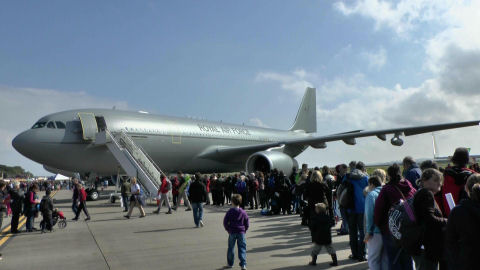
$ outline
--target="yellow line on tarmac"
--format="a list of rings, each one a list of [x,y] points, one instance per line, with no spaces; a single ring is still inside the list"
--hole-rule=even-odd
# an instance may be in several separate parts
[[[8,234],[1,239],[0,240],[0,247],[14,234],[10,233]],[[26,219],[22,219],[24,220],[19,223],[19,228],[20,228],[26,223]]]
[[[10,230],[11,226],[10,225],[6,227],[2,232],[3,233],[5,233]],[[20,216],[19,222],[22,222],[24,218],[25,220],[26,218],[27,217],[23,216],[21,218]]]
[[[14,234],[8,233],[0,239],[0,247]],[[18,229],[21,229],[24,224],[26,223],[26,218],[25,216],[21,216],[19,220]],[[11,230],[11,225],[9,225],[2,231],[0,235],[2,235]],[[58,191],[59,190],[56,190],[50,194],[50,198],[53,198]]]

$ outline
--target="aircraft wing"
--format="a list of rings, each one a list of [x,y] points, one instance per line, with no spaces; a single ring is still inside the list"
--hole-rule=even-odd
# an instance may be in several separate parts
[[[226,161],[229,160],[231,161],[241,159],[254,153],[259,151],[263,151],[268,149],[285,145],[310,146],[317,148],[321,145],[327,142],[338,141],[343,141],[348,144],[353,145],[356,143],[355,139],[365,137],[375,136],[382,140],[386,141],[386,135],[394,134],[394,138],[400,139],[400,143],[395,145],[400,146],[403,142],[400,138],[400,136],[410,136],[442,130],[459,128],[471,126],[476,126],[480,124],[480,120],[474,120],[476,121],[459,122],[431,125],[389,129],[366,131],[357,130],[349,132],[323,136],[314,136],[296,139],[288,139],[270,143],[242,146],[235,147],[225,146],[218,146],[210,148],[201,153],[198,157],[201,158]]]

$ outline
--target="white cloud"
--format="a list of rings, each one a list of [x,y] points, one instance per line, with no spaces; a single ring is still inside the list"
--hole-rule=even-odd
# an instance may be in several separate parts
[[[387,55],[386,50],[382,47],[380,47],[378,51],[368,52],[364,52],[362,53],[362,57],[366,59],[368,63],[369,68],[378,70],[384,66],[386,64],[387,60]]]
[[[281,88],[288,91],[294,92],[295,94],[302,95],[307,87],[313,87],[313,85],[310,81],[312,76],[313,75],[308,73],[303,69],[296,69],[290,74],[282,74],[274,72],[262,72],[258,73],[256,77],[256,81],[260,82],[267,81],[271,81],[280,83]]]
[[[270,128],[270,126],[266,125],[261,119],[257,118],[251,118],[249,121],[254,125],[259,127],[266,128]]]
[[[342,1],[334,2],[334,8],[346,16],[356,15],[360,15],[374,20],[376,30],[386,27],[393,29],[397,33],[401,35],[406,34],[410,31],[414,30],[419,23],[433,21],[437,21],[442,22],[444,15],[449,9],[453,5],[453,1],[443,0],[429,1],[431,0],[404,0],[400,1],[370,0],[358,0],[353,4],[347,4]]]
[[[11,144],[14,137],[21,132],[29,128],[41,117],[54,112],[79,108],[111,108],[114,106],[118,109],[128,109],[127,103],[122,101],[114,101],[95,97],[84,92],[69,92],[45,89],[23,88],[19,88],[4,86],[0,86],[0,115],[1,119],[0,124],[0,164],[11,165],[18,165],[36,174],[46,174],[41,165],[27,159],[14,150]]]

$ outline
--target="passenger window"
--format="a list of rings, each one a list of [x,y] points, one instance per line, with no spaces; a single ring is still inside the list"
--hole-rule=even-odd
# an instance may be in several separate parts
[[[48,128],[56,129],[54,128],[56,128],[54,122],[48,122],[47,127]]]
[[[43,128],[46,124],[46,122],[39,122],[35,123],[32,127],[32,129],[34,129]]]
[[[66,127],[64,123],[60,121],[57,121],[55,122],[58,129],[66,129]]]

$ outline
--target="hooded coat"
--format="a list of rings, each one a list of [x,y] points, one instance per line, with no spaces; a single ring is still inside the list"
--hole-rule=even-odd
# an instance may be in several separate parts
[[[331,220],[329,216],[325,213],[315,214],[314,213],[309,223],[309,227],[311,232],[312,242],[313,242],[319,245],[328,245],[332,243],[331,228]]]
[[[443,257],[444,237],[444,233],[447,223],[447,219],[442,216],[442,213],[434,198],[434,194],[430,191],[424,188],[418,190],[414,197],[413,204],[416,218],[418,223],[425,226],[426,229],[424,234],[423,243],[425,250],[425,257],[431,261],[440,261]]]
[[[453,167],[449,167],[445,169],[444,176],[444,183],[443,185],[441,201],[443,204],[444,217],[448,217],[451,211],[445,198],[445,194],[451,193],[454,200],[455,204],[457,204],[462,200],[468,197],[465,191],[464,192],[464,187],[469,176],[475,172],[467,168]]]
[[[409,198],[413,197],[416,191],[408,180],[403,179],[397,183],[390,182],[383,186],[377,199],[375,204],[374,215],[374,222],[380,229],[383,235],[391,234],[388,227],[388,213],[391,207],[399,202],[403,198],[402,195],[408,200]],[[398,188],[402,193],[401,195],[397,188]]]
[[[364,189],[368,186],[368,175],[360,170],[356,169],[351,172],[351,173],[347,175],[346,181],[348,181],[353,185],[354,193],[353,192],[354,200],[354,205],[353,209],[349,209],[354,213],[361,214],[364,214],[365,210],[365,197],[363,193]]]
[[[455,265],[455,269],[464,270],[478,269],[478,251],[480,248],[480,203],[469,199],[463,201],[456,207],[452,210],[447,223],[446,247],[451,265]]]

